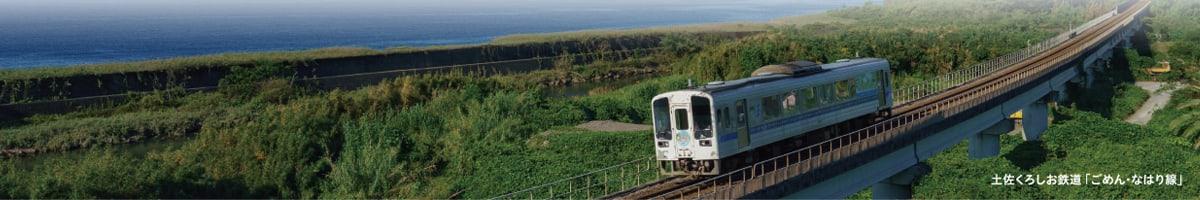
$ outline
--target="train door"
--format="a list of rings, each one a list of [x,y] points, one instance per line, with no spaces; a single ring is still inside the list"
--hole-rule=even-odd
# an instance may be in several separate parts
[[[690,118],[691,115],[687,106],[672,106],[672,128],[674,131],[674,144],[680,157],[690,157],[689,148],[692,142],[691,126],[692,122]]]
[[[746,147],[750,145],[750,139],[748,127],[748,119],[747,108],[745,99],[741,99],[736,102],[735,109],[737,120],[736,124],[738,133],[738,144],[739,148]]]
[[[890,89],[889,85],[890,81],[887,70],[881,70],[877,72],[875,81],[879,82],[880,87],[878,91],[879,95],[878,96],[879,104],[877,105],[884,106],[888,106],[887,98],[889,98],[890,93]]]

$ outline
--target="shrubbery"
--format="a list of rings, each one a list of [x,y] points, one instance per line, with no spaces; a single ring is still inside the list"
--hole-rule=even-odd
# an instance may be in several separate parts
[[[1131,115],[1139,109],[1146,100],[1150,97],[1150,93],[1143,89],[1135,85],[1126,83],[1119,85],[1115,88],[1117,95],[1112,99],[1113,105],[1111,115],[1114,119],[1123,119]]]
[[[914,198],[1014,198],[1021,199],[1044,198],[1067,199],[1112,198],[1142,198],[1161,199],[1190,198],[1200,195],[1200,185],[1185,182],[1200,176],[1200,154],[1189,148],[1189,144],[1165,132],[1106,118],[1095,113],[1065,109],[1059,109],[1061,117],[1070,119],[1057,121],[1043,136],[1043,142],[1024,142],[1013,136],[1002,136],[1002,155],[980,160],[967,160],[966,144],[961,144],[927,161],[933,168],[933,172],[920,180],[914,187]],[[1134,185],[1130,181],[1127,185],[1083,186],[1024,185],[1012,186],[991,185],[993,176],[1015,175],[1041,175],[1076,174],[1085,175],[1090,173],[1129,176],[1136,175],[1160,175],[1175,174],[1185,180],[1184,186]]]

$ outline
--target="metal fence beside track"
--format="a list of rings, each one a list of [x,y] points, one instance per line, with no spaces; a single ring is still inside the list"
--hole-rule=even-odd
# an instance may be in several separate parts
[[[654,157],[646,157],[629,161],[564,179],[495,197],[492,199],[589,199],[598,198],[634,187],[657,181],[665,177],[659,174]]]
[[[963,84],[967,82],[988,74],[995,72],[1025,60],[1060,44],[1072,38],[1081,32],[1116,15],[1116,10],[1113,10],[1056,36],[1014,52],[979,63],[968,67],[960,68],[944,75],[941,75],[934,79],[918,84],[895,89],[893,96],[895,101],[895,105],[902,105],[937,93]]]

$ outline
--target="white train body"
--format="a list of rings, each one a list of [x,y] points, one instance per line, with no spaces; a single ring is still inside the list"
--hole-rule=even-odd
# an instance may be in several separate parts
[[[796,70],[792,73],[757,74],[753,77],[730,81],[710,83],[696,88],[669,92],[658,95],[651,100],[653,116],[656,157],[659,161],[660,173],[671,175],[716,175],[723,172],[722,163],[729,165],[731,159],[742,159],[751,150],[845,121],[890,110],[892,102],[890,85],[888,80],[889,68],[886,60],[874,58],[865,58],[820,65],[801,66],[797,65],[782,65]]]

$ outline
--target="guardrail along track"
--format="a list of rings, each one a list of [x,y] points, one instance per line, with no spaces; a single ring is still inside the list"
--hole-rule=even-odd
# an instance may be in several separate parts
[[[645,157],[625,162],[620,164],[596,170],[575,176],[525,189],[494,197],[493,199],[585,199],[602,198],[630,191],[629,188],[640,188],[653,189],[665,183],[673,181],[680,181],[679,177],[664,177],[658,173],[655,157]]]

